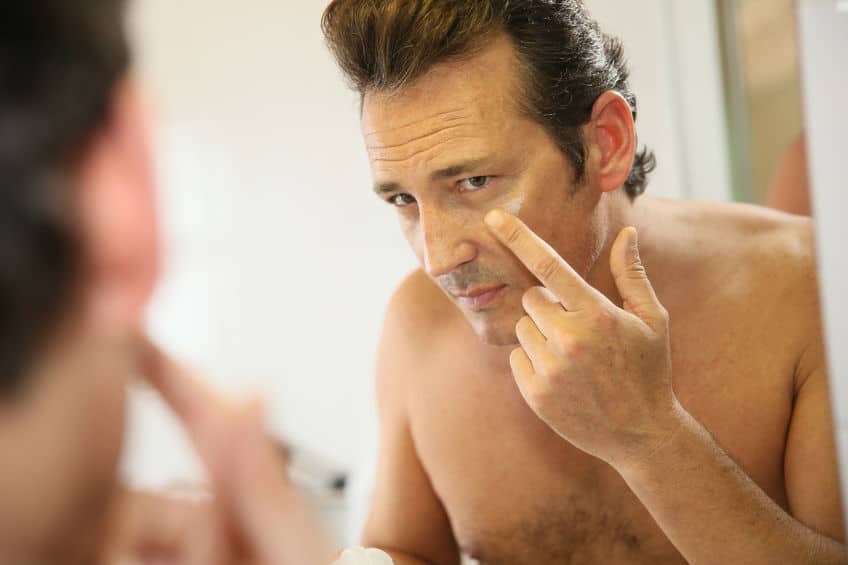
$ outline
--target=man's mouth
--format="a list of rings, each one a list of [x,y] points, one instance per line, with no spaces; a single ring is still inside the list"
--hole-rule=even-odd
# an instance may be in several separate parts
[[[456,293],[454,295],[460,305],[467,309],[477,311],[482,310],[490,306],[499,298],[503,295],[507,288],[507,284],[493,287],[478,288]]]

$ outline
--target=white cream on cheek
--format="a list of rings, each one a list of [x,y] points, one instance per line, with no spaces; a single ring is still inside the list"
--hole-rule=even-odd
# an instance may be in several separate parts
[[[515,216],[519,216],[522,207],[524,203],[525,196],[522,194],[516,196],[504,203],[501,207],[503,210]]]

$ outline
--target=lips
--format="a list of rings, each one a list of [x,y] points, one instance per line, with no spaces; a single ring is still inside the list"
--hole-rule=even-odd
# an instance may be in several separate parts
[[[479,311],[491,306],[495,301],[503,295],[507,287],[506,285],[501,285],[496,287],[481,288],[459,293],[455,293],[454,295],[461,306],[471,310]]]

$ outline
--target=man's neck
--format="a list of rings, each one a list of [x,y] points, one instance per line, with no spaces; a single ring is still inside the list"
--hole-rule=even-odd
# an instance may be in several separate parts
[[[604,207],[601,220],[603,228],[601,235],[603,244],[596,261],[586,276],[587,282],[601,292],[615,304],[621,306],[622,301],[610,265],[610,257],[613,244],[622,230],[626,227],[631,226],[636,228],[639,234],[639,250],[643,259],[653,255],[651,251],[654,246],[649,229],[645,229],[649,224],[647,219],[651,203],[649,197],[639,197],[633,202],[622,189],[613,193],[609,193],[600,205]]]

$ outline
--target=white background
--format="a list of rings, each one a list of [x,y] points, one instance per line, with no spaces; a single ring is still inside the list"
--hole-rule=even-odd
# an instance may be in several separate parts
[[[848,117],[841,97],[834,94],[848,92],[848,74],[844,62],[844,55],[848,50],[848,1],[804,0],[800,5],[800,23],[802,63],[810,172],[816,221],[822,300],[827,333],[832,395],[842,467],[842,480],[844,508],[848,508],[848,349],[844,346],[848,338],[848,272],[845,247],[848,235],[845,225],[845,214],[848,209],[844,162],[846,151],[845,133],[848,129]],[[840,7],[839,14],[835,10],[836,5]]]
[[[261,391],[268,399],[273,430],[351,470],[369,468],[375,447],[373,364],[383,308],[395,285],[416,265],[395,224],[392,210],[371,195],[368,168],[358,131],[358,98],[346,89],[323,43],[319,27],[323,1],[137,0],[132,21],[139,75],[149,92],[157,124],[160,157],[161,201],[167,251],[163,281],[152,310],[151,330],[164,344],[200,369],[215,384],[231,391]],[[639,139],[655,149],[659,162],[650,194],[724,198],[728,189],[717,37],[710,0],[675,2],[671,0],[589,0],[604,28],[624,37],[640,104]],[[153,486],[198,477],[198,469],[177,427],[151,396],[135,393],[125,470],[133,481]]]

